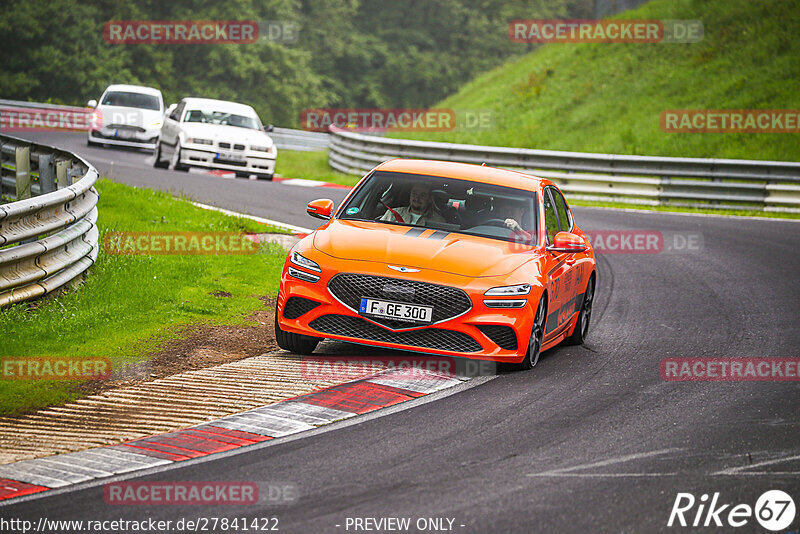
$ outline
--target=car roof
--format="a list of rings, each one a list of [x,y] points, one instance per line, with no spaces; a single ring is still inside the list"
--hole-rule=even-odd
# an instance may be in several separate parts
[[[438,176],[448,178],[461,179],[527,190],[537,189],[541,185],[549,185],[553,183],[548,180],[520,172],[479,165],[433,160],[393,159],[380,164],[375,170],[413,174]]]
[[[152,95],[155,96],[161,96],[160,90],[151,87],[134,85],[120,84],[114,84],[108,86],[104,92],[113,91],[119,91],[132,92]]]
[[[212,99],[192,97],[183,98],[187,109],[194,109],[212,107],[218,111],[228,112],[240,114],[244,112],[250,113],[256,115],[255,111],[251,106],[244,104],[228,101]]]

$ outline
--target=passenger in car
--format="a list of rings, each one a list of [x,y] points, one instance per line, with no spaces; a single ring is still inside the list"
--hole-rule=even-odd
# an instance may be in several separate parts
[[[409,204],[407,207],[389,208],[379,220],[388,221],[403,222],[418,225],[424,225],[430,222],[445,222],[444,217],[437,212],[432,199],[431,188],[428,184],[421,182],[413,183],[410,193]]]

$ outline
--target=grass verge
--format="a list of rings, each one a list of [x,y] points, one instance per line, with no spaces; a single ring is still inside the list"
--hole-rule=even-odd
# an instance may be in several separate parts
[[[174,337],[178,327],[191,323],[241,324],[252,311],[265,307],[259,296],[276,294],[286,251],[276,245],[263,245],[256,255],[110,255],[102,251],[81,288],[29,303],[22,303],[0,311],[0,357],[49,356],[110,357],[114,367],[143,360],[164,341]],[[166,193],[134,188],[102,179],[96,187],[100,195],[99,216],[100,241],[108,231],[131,232],[201,231],[206,232],[274,232],[278,230],[252,221],[194,207],[189,201],[175,198]],[[70,401],[81,395],[81,384],[71,381],[19,380],[1,379],[0,384],[0,415],[16,414]]]
[[[331,168],[328,163],[328,150],[318,151],[301,151],[281,150],[276,163],[276,173],[285,178],[298,178],[322,181],[350,186],[355,185],[362,177],[342,173]]]

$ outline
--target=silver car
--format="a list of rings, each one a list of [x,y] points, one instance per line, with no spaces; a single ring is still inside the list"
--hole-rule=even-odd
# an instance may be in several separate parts
[[[92,127],[88,131],[87,145],[110,145],[154,149],[163,121],[165,109],[161,92],[155,88],[131,85],[110,85],[104,92],[99,101],[89,100],[88,106],[95,109]]]

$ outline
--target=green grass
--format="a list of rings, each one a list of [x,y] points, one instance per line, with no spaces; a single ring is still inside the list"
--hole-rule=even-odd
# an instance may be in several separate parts
[[[82,286],[54,297],[16,305],[0,311],[0,356],[55,356],[110,357],[113,365],[143,360],[166,339],[175,337],[178,326],[193,323],[242,324],[251,312],[265,306],[257,296],[276,294],[285,250],[276,246],[264,246],[259,254],[212,256],[126,256],[101,253]],[[98,183],[100,242],[107,231],[176,231],[267,232],[275,229],[252,221],[201,209],[165,193],[130,187],[101,179]],[[68,401],[81,395],[77,383],[59,381],[30,381],[0,380],[0,415],[14,414]],[[221,298],[210,295],[219,291],[229,292],[231,297]]]
[[[796,161],[800,152],[800,133],[668,133],[661,130],[659,119],[663,109],[800,109],[800,16],[800,3],[796,0],[656,0],[616,17],[627,19],[700,19],[704,23],[705,39],[695,44],[549,44],[475,79],[456,94],[433,107],[463,110],[493,110],[495,127],[481,131],[460,131],[445,133],[397,133],[396,137],[514,147],[621,154],[687,157],[735,158]]]
[[[280,150],[276,164],[276,173],[285,178],[298,178],[323,181],[351,186],[355,185],[361,177],[342,173],[335,170],[328,165],[328,151],[302,151]]]

